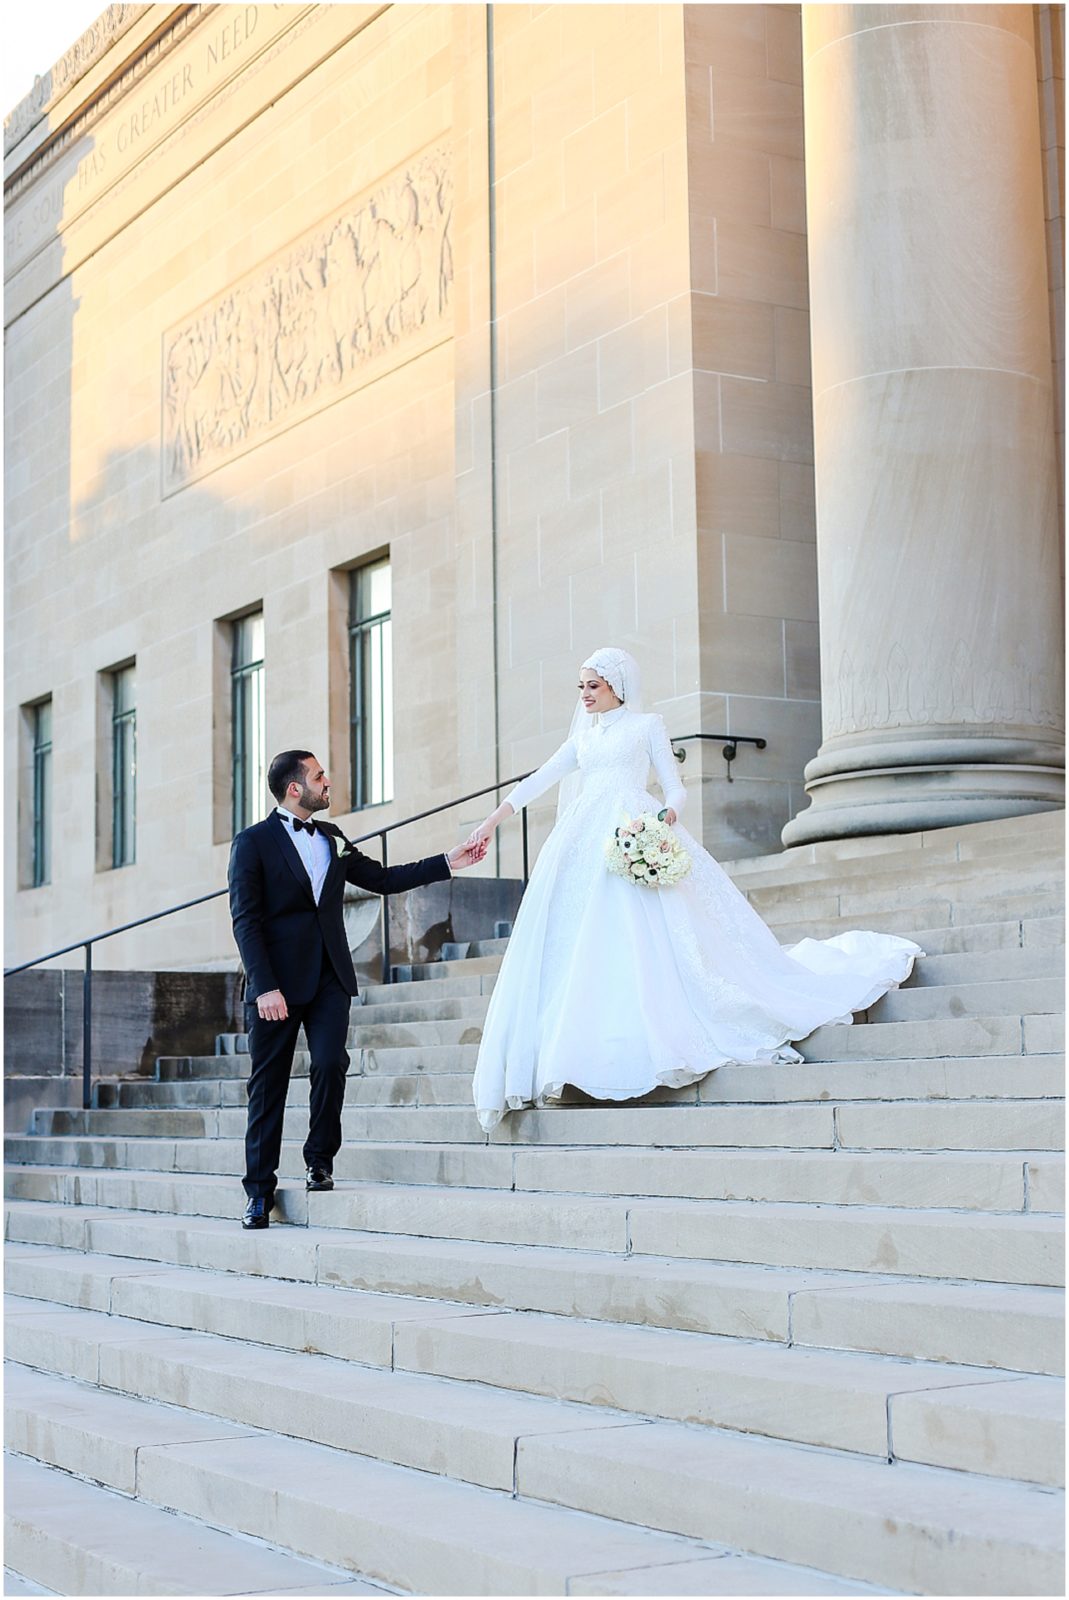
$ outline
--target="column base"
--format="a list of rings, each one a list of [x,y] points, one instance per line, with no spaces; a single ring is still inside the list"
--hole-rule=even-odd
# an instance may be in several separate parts
[[[877,768],[812,777],[805,786],[812,805],[789,821],[780,834],[784,847],[865,835],[919,831],[1065,808],[1065,777],[1063,769],[1045,765],[987,763],[963,764],[948,763]]]

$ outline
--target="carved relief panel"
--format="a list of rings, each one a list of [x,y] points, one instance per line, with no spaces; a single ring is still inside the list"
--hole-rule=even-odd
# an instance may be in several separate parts
[[[448,337],[451,333],[453,268],[451,246],[453,189],[447,144],[429,148],[166,333],[163,343],[163,492],[166,496]]]

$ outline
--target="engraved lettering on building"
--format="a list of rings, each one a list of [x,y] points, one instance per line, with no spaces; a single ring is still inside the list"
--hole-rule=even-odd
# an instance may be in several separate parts
[[[163,493],[170,494],[237,455],[450,336],[453,270],[451,246],[452,179],[446,145],[423,152],[334,217],[317,226],[163,337]]]

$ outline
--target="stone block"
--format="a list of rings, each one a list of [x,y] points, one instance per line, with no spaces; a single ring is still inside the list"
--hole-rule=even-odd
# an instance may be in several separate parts
[[[692,295],[693,341],[694,366],[705,370],[769,381],[775,374],[775,351],[774,308],[756,301],[697,293]]]
[[[215,1447],[186,1446],[142,1453],[142,1492],[196,1517],[209,1517],[225,1505],[229,1524],[255,1536],[268,1538],[323,1561],[347,1561],[353,1549],[360,1549],[363,1573],[370,1579],[414,1592],[519,1594],[557,1594],[573,1576],[623,1563],[638,1567],[676,1556],[680,1547],[652,1533],[562,1515],[557,1508],[475,1493],[467,1486],[296,1441],[277,1440],[268,1454],[255,1441],[234,1441]]]
[[[283,1350],[259,1351],[252,1371],[246,1351],[237,1342],[200,1335],[144,1339],[124,1346],[123,1356],[112,1345],[101,1349],[101,1385],[121,1392],[165,1401],[275,1432],[447,1476],[451,1479],[511,1491],[516,1438],[521,1434],[587,1425],[583,1409],[480,1387],[455,1386]]]
[[[760,1262],[772,1265],[902,1274],[910,1276],[968,1278],[991,1282],[1060,1285],[1063,1271],[1060,1256],[1063,1232],[1062,1220],[1038,1215],[980,1214],[886,1208],[766,1204],[759,1208],[736,1202],[675,1203],[644,1201],[632,1204],[629,1213],[631,1247],[635,1254]]]
[[[998,1102],[892,1103],[881,1105],[839,1105],[835,1114],[839,1142],[844,1149],[982,1150],[1058,1150],[1064,1147],[1064,1127],[1059,1107],[1054,1103],[1002,1100]]]
[[[808,268],[805,237],[795,232],[725,218],[717,222],[716,235],[717,283],[719,292],[731,297],[802,309],[808,306]],[[714,108],[717,88],[714,84]]]
[[[1054,1378],[1024,1377],[1002,1382],[990,1379],[971,1387],[892,1396],[890,1403],[890,1426],[896,1460],[925,1462],[968,1472],[1057,1487],[1064,1486],[1065,1464],[1064,1382]]]
[[[9,1463],[5,1475],[9,1519],[6,1532],[5,1559],[34,1574],[54,1593],[145,1594],[172,1588],[180,1573],[183,1593],[221,1592],[238,1595],[259,1592],[302,1592],[295,1584],[311,1585],[312,1593],[333,1592],[337,1571],[249,1541],[108,1491],[31,1461],[19,1459]],[[339,1592],[374,1593],[372,1586],[343,1580]]]
[[[575,1595],[711,1596],[776,1595],[801,1596],[823,1594],[856,1595],[879,1592],[866,1586],[835,1579],[830,1576],[776,1562],[726,1553],[660,1567],[603,1573],[573,1581],[570,1592]]]
[[[938,1474],[928,1468],[815,1454],[798,1446],[768,1442],[760,1449],[727,1433],[715,1436],[668,1422],[607,1432],[520,1443],[517,1467],[519,1493],[627,1520],[642,1517],[646,1524],[862,1579],[921,1593],[969,1585],[970,1592],[1027,1591],[1040,1595],[1061,1582],[1061,1511],[1055,1498],[1027,1485],[991,1484],[959,1474]]]
[[[1065,1213],[1065,1166],[1064,1157],[1049,1157],[1034,1156],[1025,1163],[1028,1210],[1039,1212]]]
[[[882,1153],[872,1156],[782,1150],[720,1153],[714,1165],[705,1152],[632,1150],[515,1151],[515,1186],[518,1191],[532,1190],[724,1200],[933,1207],[947,1207],[986,1211],[1024,1210],[1024,1161],[1019,1157]]]
[[[913,1364],[803,1351],[661,1330],[615,1327],[519,1313],[469,1319],[439,1320],[423,1328],[413,1321],[398,1329],[395,1367],[582,1402],[591,1407],[630,1412],[882,1456],[888,1454],[887,1397],[902,1388],[914,1389],[925,1380]],[[975,1374],[967,1369],[944,1368],[930,1381],[941,1385],[974,1384]]]
[[[737,614],[816,621],[817,611],[816,566],[812,549],[802,542],[749,536],[741,533],[725,534],[726,609]]]
[[[511,1247],[446,1240],[430,1247],[418,1240],[341,1239],[335,1236],[319,1245],[319,1281],[383,1293],[450,1299],[478,1306],[544,1311],[561,1315],[763,1339],[786,1340],[788,1294],[804,1289],[843,1281],[825,1273],[777,1271],[735,1264],[631,1257],[624,1259],[555,1250],[527,1250],[521,1254]]]
[[[490,1197],[483,1192],[392,1186],[338,1189],[330,1193],[308,1195],[311,1226],[354,1228],[362,1231],[468,1239],[504,1243],[624,1251],[627,1247],[625,1203],[615,1197],[577,1198],[503,1193]]]
[[[123,1395],[107,1394],[13,1362],[5,1370],[5,1434],[8,1450],[61,1470],[135,1496],[137,1452],[141,1446],[214,1440],[241,1436],[241,1430],[215,1418],[191,1416],[176,1409],[147,1405]]]
[[[725,375],[721,380],[722,434],[724,448],[731,452],[760,456],[797,463],[810,463],[813,458],[810,392],[807,386],[775,379],[763,382]]]
[[[918,1359],[1053,1374],[1064,1371],[1064,1345],[1061,1329],[1061,1293],[1056,1290],[1011,1285],[914,1283],[908,1281],[829,1286],[799,1292],[792,1297],[791,1316],[792,1341],[800,1345],[863,1350]]]
[[[107,1312],[112,1309],[112,1298],[116,1280],[154,1274],[166,1269],[124,1259],[98,1256],[90,1258],[64,1250],[39,1250],[24,1247],[21,1254],[14,1247],[6,1253],[4,1276],[5,1293],[23,1298],[57,1303],[74,1308]]]

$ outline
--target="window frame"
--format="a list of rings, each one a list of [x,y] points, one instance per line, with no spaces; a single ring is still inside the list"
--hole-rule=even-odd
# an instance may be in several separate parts
[[[392,640],[392,562],[387,551],[349,570],[348,631],[349,705],[349,758],[352,812],[390,803],[394,798]],[[386,609],[372,610],[369,599],[372,572],[385,566],[389,574],[389,603]],[[373,688],[368,673],[368,659],[375,648],[378,652],[379,706],[372,705]],[[377,753],[381,772],[381,793],[375,793],[375,758]],[[371,741],[377,713],[379,725],[378,749],[376,753]]]
[[[30,887],[39,888],[51,884],[52,764],[53,740],[53,699],[49,695],[28,707],[31,720],[31,862]],[[48,741],[41,740],[41,720],[46,711],[48,715]]]
[[[110,671],[111,691],[111,869],[116,869],[136,864],[136,825],[137,720],[136,701],[136,661],[131,661]],[[133,684],[132,704],[120,706],[121,693],[126,680]]]
[[[231,823],[234,836],[257,820],[254,810],[256,789],[264,790],[266,783],[265,742],[265,641],[262,606],[230,620],[231,639],[230,672],[231,747]],[[260,623],[260,656],[238,660],[246,627],[257,619]],[[246,747],[248,732],[252,729],[251,754]]]

